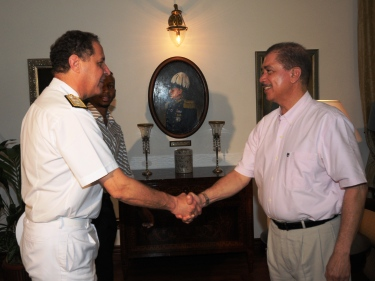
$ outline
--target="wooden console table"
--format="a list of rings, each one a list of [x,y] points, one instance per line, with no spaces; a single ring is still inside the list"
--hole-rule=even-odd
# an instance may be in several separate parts
[[[154,226],[150,228],[143,227],[142,208],[131,206],[123,203],[119,204],[121,261],[125,277],[128,268],[131,264],[131,259],[148,257],[179,256],[224,253],[245,253],[250,273],[252,271],[253,255],[253,200],[251,183],[239,193],[230,198],[216,202],[203,209],[202,214],[189,224],[183,223],[168,211],[150,209],[154,219]],[[232,171],[234,167],[222,167],[224,172],[218,176],[212,172],[212,167],[195,168],[191,174],[176,174],[174,169],[162,169],[152,170],[152,175],[147,178],[142,175],[142,171],[133,171],[136,179],[153,188],[174,195],[178,195],[183,192],[187,193],[191,191],[197,194],[208,188],[222,176]]]

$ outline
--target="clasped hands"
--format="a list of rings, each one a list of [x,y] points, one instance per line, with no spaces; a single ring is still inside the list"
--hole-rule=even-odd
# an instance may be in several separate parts
[[[175,208],[172,212],[176,217],[176,218],[180,219],[185,223],[189,224],[195,218],[201,214],[203,205],[199,198],[196,194],[190,192],[189,194],[182,193],[178,196],[176,198],[177,200],[177,204]]]

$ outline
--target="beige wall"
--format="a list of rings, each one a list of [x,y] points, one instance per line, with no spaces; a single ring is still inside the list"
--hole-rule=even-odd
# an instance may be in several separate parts
[[[255,76],[255,51],[263,51],[274,43],[282,41],[296,41],[311,49],[319,49],[320,85],[320,99],[340,99],[346,108],[356,128],[362,133],[363,127],[359,94],[357,65],[356,22],[357,0],[183,0],[177,1],[189,29],[183,44],[178,48],[173,45],[166,30],[168,18],[175,2],[171,0],[126,0],[110,1],[88,0],[45,1],[0,0],[0,54],[2,65],[0,69],[0,139],[18,138],[22,119],[29,106],[27,58],[48,58],[49,47],[59,35],[70,29],[80,29],[98,34],[104,47],[107,62],[117,79],[117,100],[114,115],[124,130],[132,168],[141,170],[144,166],[144,157],[141,151],[140,134],[136,124],[143,122],[153,122],[148,106],[147,92],[150,79],[156,67],[165,59],[175,56],[182,56],[194,61],[205,75],[210,93],[210,103],[206,120],[198,132],[187,139],[191,140],[195,166],[214,166],[214,158],[209,120],[225,120],[222,142],[224,154],[221,164],[236,164],[240,158],[247,136],[256,123]],[[173,148],[169,147],[169,141],[174,139],[165,136],[155,125],[152,131],[151,142],[150,169],[161,167],[173,167]],[[258,204],[255,204],[255,236],[257,237],[266,222]],[[360,144],[363,155],[367,155],[366,143]]]

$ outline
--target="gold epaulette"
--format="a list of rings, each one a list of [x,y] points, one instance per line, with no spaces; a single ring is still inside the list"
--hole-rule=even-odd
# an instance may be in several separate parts
[[[192,100],[185,100],[183,106],[183,108],[194,109],[196,108],[195,102]]]
[[[65,98],[68,100],[72,107],[78,108],[82,108],[87,109],[87,107],[83,101],[78,97],[74,95],[70,94],[66,95],[65,94]]]

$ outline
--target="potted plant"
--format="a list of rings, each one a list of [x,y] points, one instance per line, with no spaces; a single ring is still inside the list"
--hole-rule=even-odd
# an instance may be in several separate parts
[[[16,237],[16,226],[19,219],[25,209],[25,205],[22,199],[21,192],[21,172],[20,149],[20,144],[15,144],[15,140],[8,140],[0,143],[0,190],[2,191],[0,194],[0,251],[6,254],[2,265],[4,280],[30,280],[22,264],[19,245],[18,245]]]

